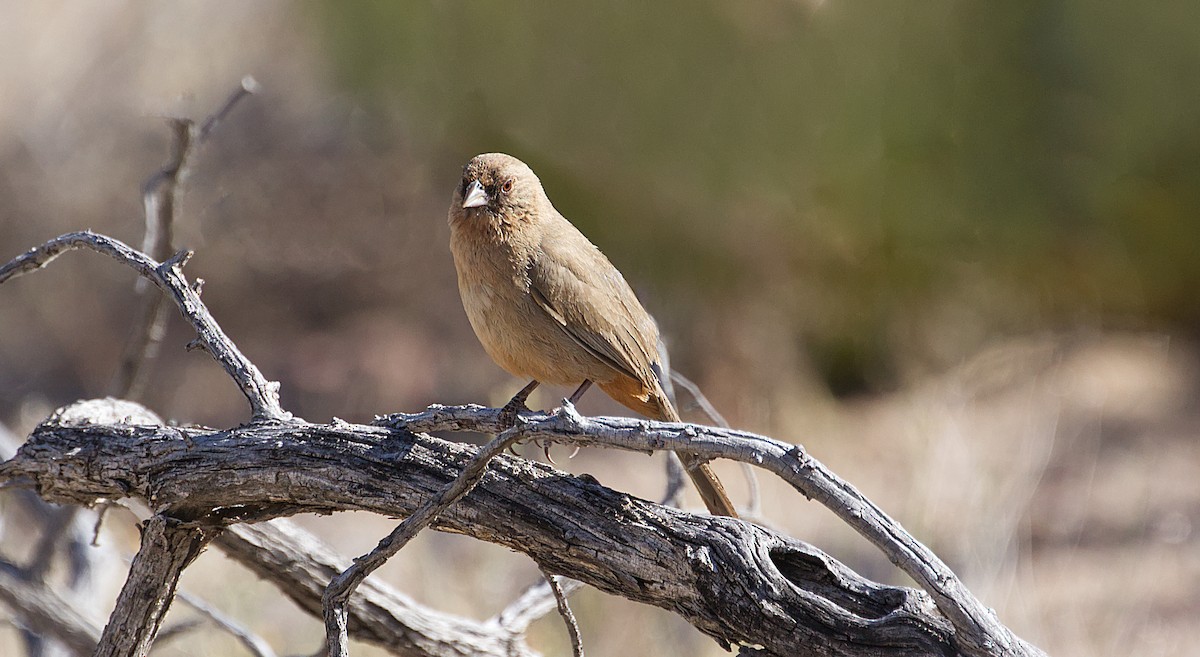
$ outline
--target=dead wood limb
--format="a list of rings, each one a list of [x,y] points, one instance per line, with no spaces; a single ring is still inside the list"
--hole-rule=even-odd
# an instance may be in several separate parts
[[[143,524],[141,546],[130,567],[130,572],[94,653],[93,657],[140,657],[147,654],[174,596],[179,577],[184,569],[202,550],[218,529],[185,525],[163,515],[154,515]]]
[[[533,439],[591,447],[605,447],[636,451],[659,450],[685,450],[710,459],[722,458],[757,465],[782,478],[807,497],[818,501],[879,548],[893,563],[920,584],[958,631],[964,653],[971,655],[1039,654],[1039,650],[1020,639],[998,621],[993,612],[976,599],[948,566],[859,491],[806,452],[803,447],[744,431],[690,424],[607,417],[586,418],[575,413],[524,414],[527,434]],[[492,432],[500,425],[499,415],[492,409],[472,405],[453,407],[434,405],[422,413],[394,415],[378,418],[376,424],[419,431],[450,430]]]
[[[745,522],[685,513],[638,499],[525,459],[500,454],[492,461],[479,485],[439,517],[435,526],[523,551],[545,568],[626,598],[671,610],[721,642],[762,646],[766,654],[891,655],[948,655],[963,652],[954,631],[923,592],[871,583],[810,545]],[[295,421],[252,424],[226,431],[155,426],[43,424],[12,460],[0,466],[0,480],[9,486],[32,487],[50,501],[81,504],[130,496],[148,501],[154,510],[199,525],[214,525],[308,512],[363,510],[405,517],[455,479],[479,448],[419,434],[359,425],[316,425]]]
[[[323,614],[330,657],[348,657],[347,606],[350,596],[368,575],[382,565],[450,506],[459,500],[478,484],[491,460],[506,450],[524,435],[519,424],[501,433],[471,457],[458,475],[438,493],[423,503],[405,519],[369,553],[355,560],[351,566],[332,579],[322,598]]]
[[[478,487],[436,519],[436,526],[524,551],[543,567],[627,598],[673,610],[722,643],[750,646],[759,654],[793,654],[800,651],[834,655],[1041,655],[1002,626],[941,561],[862,495],[796,446],[745,432],[617,418],[582,418],[569,407],[552,416],[529,414],[522,418],[522,436],[550,441],[644,451],[683,449],[709,457],[753,463],[779,475],[807,496],[822,502],[875,544],[931,594],[869,582],[811,546],[745,522],[687,514],[644,502],[544,466],[499,455],[492,461]],[[57,237],[0,268],[0,281],[42,266],[66,249],[88,247],[118,259],[172,295],[182,314],[196,327],[200,342],[225,367],[250,401],[256,423],[226,431],[118,424],[43,423],[15,458],[0,466],[0,485],[36,488],[45,499],[84,504],[133,496],[144,500],[161,514],[184,521],[192,531],[298,513],[361,509],[397,516],[410,515],[454,481],[480,450],[409,432],[437,428],[500,432],[498,409],[432,407],[423,413],[382,418],[392,429],[341,424],[316,426],[293,418],[279,407],[277,385],[268,382],[226,337],[181,273],[185,252],[161,264],[115,240],[86,231]],[[144,616],[151,637],[162,617]],[[127,589],[140,577],[132,571]]]
[[[191,252],[181,252],[161,263],[115,239],[89,231],[81,231],[63,235],[34,248],[0,267],[0,282],[37,270],[67,251],[86,248],[111,257],[134,270],[173,298],[185,319],[192,324],[203,347],[232,377],[248,400],[254,417],[266,420],[291,417],[279,404],[278,383],[268,381],[253,363],[242,354],[213,318],[183,274],[182,267],[191,256]]]

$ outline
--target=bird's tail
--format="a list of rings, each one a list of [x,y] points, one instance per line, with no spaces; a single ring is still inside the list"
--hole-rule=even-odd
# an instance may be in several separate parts
[[[705,460],[694,454],[684,451],[676,451],[678,456],[701,497],[710,514],[735,518],[739,517],[722,484]],[[666,421],[679,422],[681,418],[671,401],[663,393],[657,401],[659,419]]]
[[[686,471],[696,487],[710,514],[738,518],[738,515],[723,486],[706,462],[693,454],[686,452],[676,452],[682,462]]]

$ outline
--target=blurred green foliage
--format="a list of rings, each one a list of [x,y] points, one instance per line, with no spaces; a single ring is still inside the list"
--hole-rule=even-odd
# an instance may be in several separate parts
[[[1194,2],[937,0],[929,2],[658,2],[630,5],[570,2],[317,3],[312,6],[344,83],[356,90],[384,134],[395,135],[447,175],[447,197],[458,166],[476,152],[502,149],[524,159],[540,173],[555,204],[632,276],[659,293],[773,305],[794,323],[828,382],[845,391],[887,379],[899,351],[936,362],[960,358],[994,332],[1119,323],[1191,330],[1200,327],[1200,74],[1200,6]]]

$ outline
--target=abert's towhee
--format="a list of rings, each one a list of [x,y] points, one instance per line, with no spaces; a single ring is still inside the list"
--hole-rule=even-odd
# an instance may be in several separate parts
[[[451,242],[462,302],[475,333],[492,359],[510,374],[533,380],[504,407],[509,415],[516,413],[539,382],[579,387],[569,398],[574,403],[593,382],[618,402],[651,418],[679,422],[679,415],[665,392],[661,378],[667,374],[659,364],[657,327],[628,284],[603,253],[553,207],[535,173],[521,161],[502,153],[481,154],[467,163],[449,211]],[[686,452],[678,454],[711,514],[738,517],[721,484],[704,461]]]

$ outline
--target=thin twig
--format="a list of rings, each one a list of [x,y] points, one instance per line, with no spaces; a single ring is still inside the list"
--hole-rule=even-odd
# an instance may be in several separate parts
[[[198,629],[205,625],[204,619],[200,618],[190,618],[162,628],[156,637],[152,650],[162,647],[166,643]]]
[[[203,143],[215,129],[232,111],[237,104],[244,98],[261,90],[261,86],[253,76],[247,75],[242,78],[238,88],[231,93],[219,110],[207,117],[200,127],[197,137],[199,142]]]
[[[682,494],[685,484],[685,470],[682,463],[674,453],[667,453],[665,469],[666,477],[666,489],[659,503],[677,508],[682,508]]]
[[[195,152],[207,139],[219,123],[233,110],[237,103],[257,89],[257,84],[252,77],[246,76],[238,87],[218,110],[205,119],[199,127],[192,120],[176,118],[169,121],[173,137],[170,159],[162,168],[147,178],[142,187],[145,229],[142,251],[155,260],[163,261],[175,252],[173,236],[182,183],[186,178]],[[144,278],[139,278],[135,290],[142,299],[138,323],[132,329],[115,376],[114,395],[128,400],[140,398],[145,382],[145,373],[157,355],[166,330],[167,306],[161,293],[149,289]]]
[[[111,257],[137,271],[140,275],[171,296],[182,314],[193,326],[206,350],[232,377],[249,401],[255,420],[275,420],[290,418],[279,404],[278,383],[267,381],[255,365],[241,353],[216,322],[182,272],[182,267],[191,256],[191,252],[181,252],[161,263],[115,239],[89,231],[82,231],[63,235],[34,248],[0,267],[0,282],[37,270],[67,251],[83,248],[88,248]]]
[[[547,579],[543,578],[529,587],[499,613],[484,623],[499,626],[512,635],[523,635],[532,623],[554,609],[556,605],[555,595]],[[560,578],[559,584],[565,596],[569,596],[582,587],[582,583],[574,579]]]
[[[352,637],[372,643],[393,653],[414,657],[469,654],[484,657],[538,657],[516,633],[473,620],[441,612],[416,603],[377,578],[368,578],[356,589],[353,603],[348,606],[348,627]],[[346,568],[351,560],[333,550],[315,536],[285,518],[268,522],[233,525],[215,539],[214,544],[229,557],[274,586],[306,612],[322,618],[322,595],[331,579]]]
[[[728,428],[729,424],[702,392],[697,384],[673,369],[670,373],[670,377],[673,383],[685,389],[689,394],[698,408],[708,417],[713,425]]]
[[[93,527],[91,540],[89,544],[92,547],[99,547],[99,538],[104,520],[109,510],[113,505],[110,503],[100,503],[96,512]]]
[[[330,657],[348,657],[347,620],[347,603],[355,588],[371,573],[402,548],[423,529],[435,520],[439,514],[470,491],[485,474],[489,462],[524,437],[524,423],[519,423],[499,434],[476,453],[468,462],[460,474],[435,497],[427,501],[403,521],[368,554],[355,560],[354,564],[331,581],[323,597],[323,605]],[[559,412],[575,410],[566,399]]]
[[[539,565],[540,569],[554,596],[558,611],[566,626],[571,643],[574,657],[584,657],[584,651],[582,639],[577,621],[568,603],[566,594],[558,581],[558,577],[548,572]]]
[[[186,592],[176,590],[176,598],[188,605],[233,636],[253,654],[257,657],[276,657],[276,654],[266,641],[230,617],[201,599]]]

